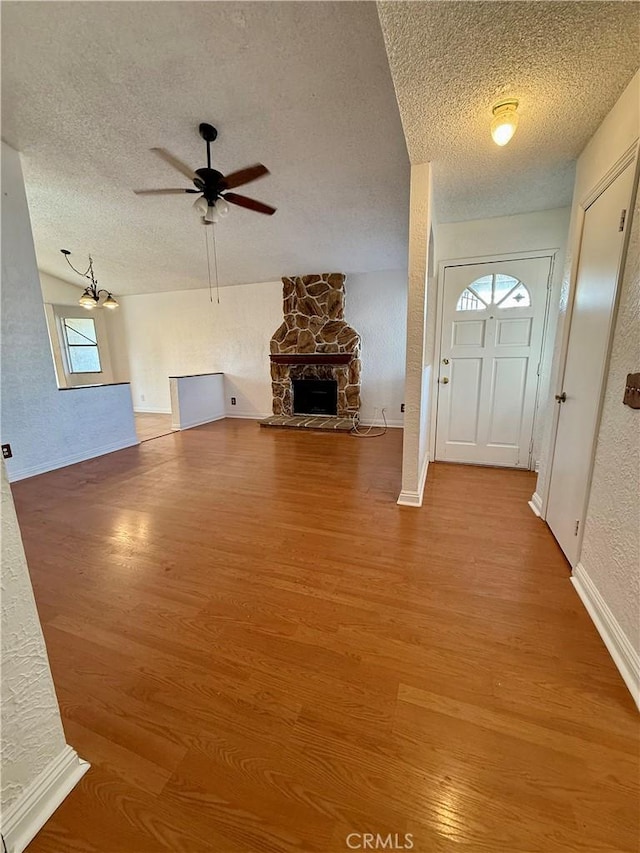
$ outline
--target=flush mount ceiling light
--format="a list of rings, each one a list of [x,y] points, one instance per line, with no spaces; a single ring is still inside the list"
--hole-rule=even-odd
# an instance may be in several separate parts
[[[98,283],[94,276],[92,259],[89,255],[89,265],[86,270],[82,272],[74,267],[69,260],[70,250],[60,249],[71,269],[79,275],[87,279],[91,282],[85,289],[82,295],[78,301],[80,305],[90,310],[97,307],[104,307],[112,310],[118,307],[119,303],[113,298],[112,293],[104,289],[98,289]],[[101,294],[106,294],[106,298],[101,301]]]
[[[517,113],[518,101],[514,99],[500,101],[492,107],[493,117],[491,124],[491,135],[495,143],[500,146],[506,145],[512,139],[517,127],[519,118]]]

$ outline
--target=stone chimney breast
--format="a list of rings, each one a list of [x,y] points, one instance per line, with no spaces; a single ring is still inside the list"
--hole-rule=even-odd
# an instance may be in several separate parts
[[[334,379],[338,386],[337,413],[339,417],[348,417],[358,413],[360,406],[360,336],[344,319],[345,291],[345,276],[338,272],[283,278],[283,302],[284,320],[272,337],[270,343],[274,415],[293,414],[292,379]]]

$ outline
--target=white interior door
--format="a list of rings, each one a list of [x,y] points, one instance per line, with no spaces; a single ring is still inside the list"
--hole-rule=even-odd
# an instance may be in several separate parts
[[[633,166],[629,165],[585,212],[563,386],[566,401],[559,400],[560,410],[550,483],[546,520],[572,566],[578,561],[592,468],[594,447],[616,298],[618,276],[623,245],[624,231],[620,229],[622,211],[629,209],[633,180]]]
[[[529,468],[535,407],[551,257],[534,258],[449,267],[445,269],[442,314],[436,436],[436,459],[443,461]]]

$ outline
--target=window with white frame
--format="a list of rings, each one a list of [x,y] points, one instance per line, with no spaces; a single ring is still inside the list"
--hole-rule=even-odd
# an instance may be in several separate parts
[[[502,274],[495,274],[481,277],[472,282],[461,294],[456,307],[456,311],[473,311],[482,310],[491,306],[499,308],[527,308],[531,306],[530,294],[526,286],[516,278]]]
[[[69,370],[71,374],[88,373],[98,373],[102,372],[95,322],[93,318],[62,317],[61,322]]]

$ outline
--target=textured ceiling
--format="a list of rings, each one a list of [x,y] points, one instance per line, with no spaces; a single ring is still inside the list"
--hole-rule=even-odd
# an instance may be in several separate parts
[[[190,185],[148,149],[164,146],[195,168],[205,165],[205,147],[196,130],[201,120],[217,125],[220,135],[213,148],[214,164],[226,173],[260,160],[273,174],[239,191],[279,207],[273,218],[235,208],[217,228],[221,284],[274,280],[283,275],[324,271],[361,272],[406,267],[409,162],[375,3],[4,2],[2,6],[2,129],[4,141],[21,151],[39,264],[44,271],[76,283],[58,250],[71,249],[78,265],[91,250],[100,284],[120,294],[202,287],[207,283],[204,232],[191,208],[194,196],[135,197],[132,188]]]
[[[377,4],[410,156],[411,163],[433,162],[436,209],[440,222],[506,215],[563,206],[571,202],[575,160],[639,66],[639,4],[631,2],[390,2]],[[504,149],[493,144],[489,132],[492,104],[502,96],[515,96],[519,101],[520,124],[514,138]]]

